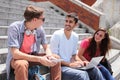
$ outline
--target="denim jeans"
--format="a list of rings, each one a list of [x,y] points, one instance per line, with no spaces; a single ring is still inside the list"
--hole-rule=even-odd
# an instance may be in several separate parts
[[[88,75],[87,71],[84,71],[75,69],[68,67],[62,67],[62,80],[90,80]]]
[[[101,66],[99,68],[102,74],[106,80],[115,80],[108,70],[102,65],[100,64],[97,66]]]
[[[100,70],[96,67],[95,67],[91,69],[89,69],[87,70],[90,80],[105,80]]]

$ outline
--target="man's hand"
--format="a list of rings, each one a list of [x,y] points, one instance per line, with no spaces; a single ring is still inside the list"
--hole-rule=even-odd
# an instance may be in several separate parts
[[[42,56],[44,57],[40,57],[40,63],[45,66],[51,67],[57,64],[58,63],[49,59],[55,58],[54,57]]]

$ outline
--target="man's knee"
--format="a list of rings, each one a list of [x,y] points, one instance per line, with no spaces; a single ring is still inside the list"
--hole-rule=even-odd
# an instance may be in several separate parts
[[[61,62],[56,62],[58,63],[54,66],[52,67],[57,68],[61,68]]]
[[[15,60],[14,67],[15,69],[19,69],[17,68],[22,69],[28,69],[29,65],[28,61],[24,60],[17,60],[16,62]]]

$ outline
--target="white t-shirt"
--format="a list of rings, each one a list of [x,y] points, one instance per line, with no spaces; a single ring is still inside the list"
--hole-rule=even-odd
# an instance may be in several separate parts
[[[64,29],[62,29],[60,30],[55,31],[52,37],[51,36],[50,44],[50,48],[52,52],[53,53],[57,54],[65,61],[69,62],[71,57],[73,57],[71,56],[77,53],[78,36],[75,32],[72,32],[70,37],[71,38],[67,39],[64,33]]]

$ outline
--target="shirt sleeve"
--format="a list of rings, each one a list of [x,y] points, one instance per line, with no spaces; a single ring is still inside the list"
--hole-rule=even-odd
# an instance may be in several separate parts
[[[76,36],[73,41],[74,41],[73,54],[71,55],[75,55],[77,53],[78,45],[78,35],[76,35]]]
[[[10,27],[9,25],[8,32],[8,47],[13,47],[20,48],[19,39],[18,41],[19,36],[18,32],[19,32],[15,26],[16,25],[11,25]]]
[[[55,33],[54,33],[51,38],[50,41],[50,48],[52,52],[53,53],[58,54],[59,52],[59,35],[58,35]]]
[[[41,43],[42,45],[47,44],[46,35],[45,31],[42,26],[41,29],[40,33]]]
[[[81,42],[80,46],[81,48],[85,48],[86,49],[88,47],[89,43],[89,39],[85,39]]]

